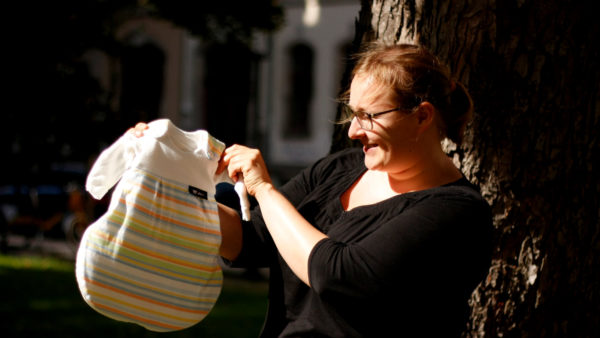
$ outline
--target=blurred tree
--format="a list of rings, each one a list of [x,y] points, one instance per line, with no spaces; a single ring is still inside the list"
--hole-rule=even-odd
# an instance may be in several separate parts
[[[449,62],[457,78],[469,87],[476,105],[476,116],[469,129],[463,148],[447,142],[445,148],[469,179],[481,186],[482,192],[493,208],[496,228],[494,258],[488,277],[473,294],[471,320],[464,336],[496,337],[600,337],[600,236],[599,209],[600,203],[599,150],[600,108],[599,104],[600,72],[598,68],[600,25],[594,14],[593,2],[549,0],[479,1],[459,1],[363,0],[359,19],[356,24],[355,48],[368,41],[379,40],[395,43],[420,42]],[[344,129],[340,128],[335,132],[332,151],[348,146]]]
[[[255,32],[259,31],[268,32],[277,29],[283,22],[283,9],[272,0],[256,0],[252,1],[242,0],[236,0],[224,2],[214,1],[199,1],[143,0],[141,1],[152,15],[169,20],[176,24],[188,30],[193,34],[209,41],[222,43],[229,42],[241,42],[250,44]]]
[[[224,43],[231,41],[248,45],[254,32],[275,30],[281,23],[283,16],[282,9],[270,0],[250,1],[236,0],[225,3],[206,1],[121,0],[74,0],[50,1],[34,0],[25,2],[11,2],[3,13],[10,16],[8,38],[5,42],[6,72],[9,92],[0,139],[0,149],[10,165],[3,167],[0,183],[23,183],[34,184],[36,180],[44,180],[53,163],[68,161],[85,162],[104,145],[113,141],[124,129],[115,119],[116,113],[109,105],[111,93],[105,92],[91,76],[81,56],[88,49],[98,49],[117,59],[125,48],[115,36],[116,29],[127,20],[138,17],[152,17],[170,21],[206,41]]]

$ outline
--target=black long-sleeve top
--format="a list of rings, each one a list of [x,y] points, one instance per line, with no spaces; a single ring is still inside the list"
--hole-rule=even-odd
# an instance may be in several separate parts
[[[243,249],[233,266],[270,266],[269,309],[261,337],[450,337],[459,335],[466,320],[468,297],[486,274],[490,257],[491,216],[489,207],[476,188],[464,178],[446,185],[426,190],[401,194],[375,204],[363,206],[346,211],[342,207],[340,197],[366,170],[361,149],[348,149],[324,158],[305,170],[280,189],[306,220],[329,237],[317,243],[309,256],[309,287],[296,276],[278,253],[261,216],[260,207],[253,210],[252,221],[243,223]]]

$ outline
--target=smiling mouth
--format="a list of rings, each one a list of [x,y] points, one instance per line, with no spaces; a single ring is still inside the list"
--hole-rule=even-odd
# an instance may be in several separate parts
[[[377,147],[377,144],[366,144],[368,145],[364,145],[364,150],[367,151],[372,148]]]

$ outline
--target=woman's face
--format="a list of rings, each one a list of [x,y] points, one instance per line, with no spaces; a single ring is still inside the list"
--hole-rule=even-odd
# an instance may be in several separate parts
[[[405,111],[393,111],[373,118],[373,130],[366,130],[361,128],[356,117],[352,121],[348,133],[349,137],[362,143],[365,156],[365,166],[371,170],[384,171],[390,173],[401,173],[410,169],[417,162],[416,145],[418,126],[415,114],[409,114]],[[398,107],[399,103],[395,101],[391,90],[379,85],[366,75],[356,75],[351,84],[349,105],[355,112],[377,113]]]

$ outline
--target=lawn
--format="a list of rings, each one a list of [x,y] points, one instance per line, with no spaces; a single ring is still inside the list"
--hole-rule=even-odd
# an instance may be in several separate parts
[[[236,274],[226,273],[222,292],[217,303],[209,315],[200,323],[188,329],[167,333],[152,332],[134,324],[120,322],[107,318],[90,308],[81,298],[74,275],[74,262],[48,257],[0,255],[0,336],[8,338],[17,337],[82,337],[86,338],[101,337],[117,338],[122,337],[237,337],[257,337],[262,325],[267,305],[266,295],[267,287],[265,280],[255,281],[241,278]]]

